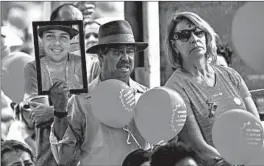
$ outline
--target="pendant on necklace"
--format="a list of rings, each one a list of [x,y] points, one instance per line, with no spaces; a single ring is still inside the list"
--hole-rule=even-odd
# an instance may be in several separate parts
[[[241,105],[242,103],[240,99],[236,97],[235,96],[234,101],[237,105]]]

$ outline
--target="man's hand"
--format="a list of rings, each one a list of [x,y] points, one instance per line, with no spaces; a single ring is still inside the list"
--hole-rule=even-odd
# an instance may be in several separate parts
[[[40,126],[38,125],[42,124],[49,122],[52,123],[53,116],[54,112],[53,110],[53,106],[48,106],[44,104],[34,102],[30,102],[29,104],[31,108],[31,112],[29,114],[30,119],[35,125],[36,126]]]
[[[60,112],[66,112],[66,109],[68,101],[70,94],[69,89],[66,84],[65,82],[61,81],[56,81],[52,87],[51,87],[49,91],[49,95],[53,104],[55,111]]]

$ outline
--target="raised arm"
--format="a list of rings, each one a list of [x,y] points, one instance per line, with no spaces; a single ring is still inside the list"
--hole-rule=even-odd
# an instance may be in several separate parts
[[[38,128],[39,127],[44,127],[49,126],[52,124],[53,120],[53,106],[46,105],[44,104],[40,104],[38,100],[34,100],[37,102],[35,103],[30,103],[32,109],[31,112],[31,116],[32,120]],[[30,62],[25,66],[24,71],[25,84],[24,91],[24,101],[26,101],[30,98],[38,95],[38,91],[37,74],[36,66],[34,62]]]
[[[69,92],[66,86],[63,82],[56,82],[52,88],[51,87],[50,93],[51,99],[54,105],[55,113],[54,122],[52,126],[52,130],[50,135],[51,149],[55,159],[58,164],[66,164],[75,165],[78,163],[81,152],[81,145],[83,141],[81,137],[83,132],[82,130],[85,123],[84,117],[79,109],[78,103],[75,103],[75,97],[71,98],[68,103],[68,96]],[[68,110],[68,116],[66,115]]]
[[[238,72],[231,68],[228,68],[233,76],[233,81],[235,84],[239,92],[241,97],[242,97],[243,101],[245,104],[247,111],[252,113],[253,115],[259,119],[260,119],[260,117],[258,111],[254,102],[251,96],[251,94],[248,88],[243,79]]]

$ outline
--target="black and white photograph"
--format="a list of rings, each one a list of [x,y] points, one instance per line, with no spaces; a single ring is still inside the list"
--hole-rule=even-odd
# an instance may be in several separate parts
[[[84,48],[84,37],[78,34],[83,34],[83,25],[82,21],[46,21],[44,22],[32,22],[33,29],[35,52],[35,58],[37,73],[38,87],[38,91],[39,95],[48,94],[49,88],[53,86],[55,80],[59,80],[64,81],[70,90],[71,93],[83,93],[88,92],[87,87],[87,83],[86,64]],[[32,80],[35,78],[27,78],[26,79]]]
[[[1,1],[1,123],[1,165],[6,166],[22,165],[39,166],[264,166],[264,32],[264,1],[87,1]]]

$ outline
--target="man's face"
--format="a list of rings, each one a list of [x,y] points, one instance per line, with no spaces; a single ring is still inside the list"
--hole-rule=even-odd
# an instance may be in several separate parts
[[[86,49],[90,48],[92,46],[96,45],[98,42],[98,35],[99,27],[100,27],[99,25],[95,23],[90,23],[92,24],[87,24],[85,27],[85,41]]]
[[[107,78],[110,79],[118,79],[122,81],[126,82],[130,76],[130,75],[134,68],[134,59],[135,47],[131,45],[118,45],[120,46],[111,47],[106,54],[107,55],[103,55],[103,57],[99,57],[102,64],[102,71]]]
[[[68,33],[64,31],[58,30],[49,30],[45,32],[44,32],[42,40],[43,45],[46,56],[51,60],[55,62],[60,62],[66,59],[70,49],[70,37]]]
[[[18,150],[19,151],[6,152],[3,157],[2,160],[3,162],[4,160],[4,165],[7,166],[35,166],[35,165],[31,158],[30,154],[24,151]]]

